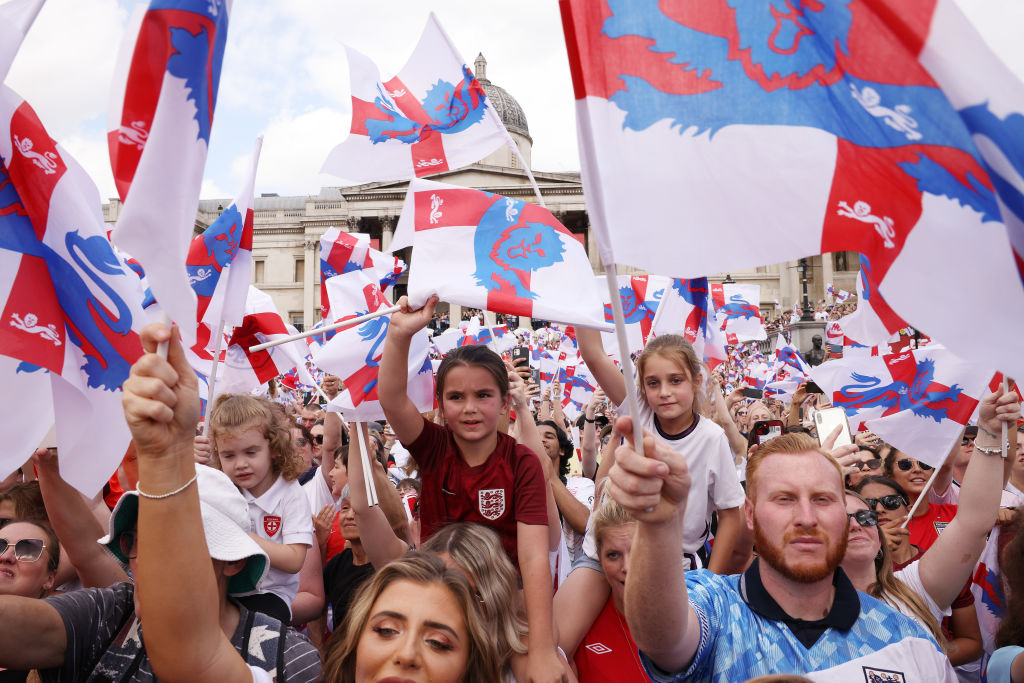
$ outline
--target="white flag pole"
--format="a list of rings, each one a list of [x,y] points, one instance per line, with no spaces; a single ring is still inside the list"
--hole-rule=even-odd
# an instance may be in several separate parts
[[[216,341],[208,384],[207,409],[207,413],[212,409],[219,366],[219,357],[223,340],[225,323],[222,318],[218,324],[216,334]],[[204,418],[203,427],[203,436],[208,436],[210,420]]]
[[[638,453],[643,454],[643,431],[639,421],[640,411],[632,360],[627,338],[621,300],[618,290],[617,272],[614,263],[605,265],[606,281],[608,288],[614,319],[616,336],[619,348],[621,367],[625,383],[627,406],[633,421],[633,436],[634,448]]]
[[[926,499],[930,491],[934,481],[939,471],[940,467],[935,467],[933,470],[931,475],[924,488],[911,508],[900,528],[907,528],[909,521],[913,518],[915,513],[922,501]]]
[[[351,327],[375,318],[391,314],[399,310],[400,306],[396,305],[347,320],[316,328],[303,332],[283,337],[257,345],[249,347],[249,352],[252,353],[286,343],[299,340],[322,333]]]
[[[379,505],[373,475],[372,463],[369,457],[367,446],[368,434],[364,439],[364,430],[366,430],[366,423],[353,423],[354,425],[360,453],[360,461],[363,467],[363,475],[367,499],[367,505],[371,506]]]

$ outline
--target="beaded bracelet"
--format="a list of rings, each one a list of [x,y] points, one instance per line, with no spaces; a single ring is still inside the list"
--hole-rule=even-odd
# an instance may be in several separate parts
[[[1002,447],[990,448],[986,448],[975,443],[975,450],[988,455],[994,455],[998,454],[1005,459],[1009,450],[1009,443],[1008,441],[1004,444],[1006,449],[1005,452]]]
[[[144,498],[157,500],[171,497],[182,492],[192,484],[197,481],[198,471],[190,480],[177,489],[167,493],[158,495],[150,494],[143,492],[140,487],[136,489],[139,496]]]

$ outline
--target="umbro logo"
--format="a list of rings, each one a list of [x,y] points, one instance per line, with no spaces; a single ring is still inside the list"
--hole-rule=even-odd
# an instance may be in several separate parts
[[[612,649],[603,644],[598,642],[584,646],[589,650],[596,654],[600,655],[605,654],[612,652]]]

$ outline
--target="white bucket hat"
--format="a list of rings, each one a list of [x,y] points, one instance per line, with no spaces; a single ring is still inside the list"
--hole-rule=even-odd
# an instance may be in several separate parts
[[[196,470],[202,520],[208,550],[212,558],[228,562],[249,559],[242,571],[228,579],[228,595],[245,595],[255,593],[269,565],[269,557],[248,534],[250,523],[247,502],[229,478],[222,471],[196,464]],[[138,493],[134,490],[124,492],[112,512],[108,535],[97,541],[105,546],[121,561],[127,563],[128,559],[121,551],[119,540],[120,534],[136,526],[138,515]]]

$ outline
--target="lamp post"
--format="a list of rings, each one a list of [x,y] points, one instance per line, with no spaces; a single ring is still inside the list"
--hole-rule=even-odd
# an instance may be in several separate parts
[[[802,322],[814,322],[814,316],[809,303],[808,294],[808,272],[809,266],[806,257],[800,259],[797,266],[797,270],[800,276],[802,288],[802,314],[800,320]]]

